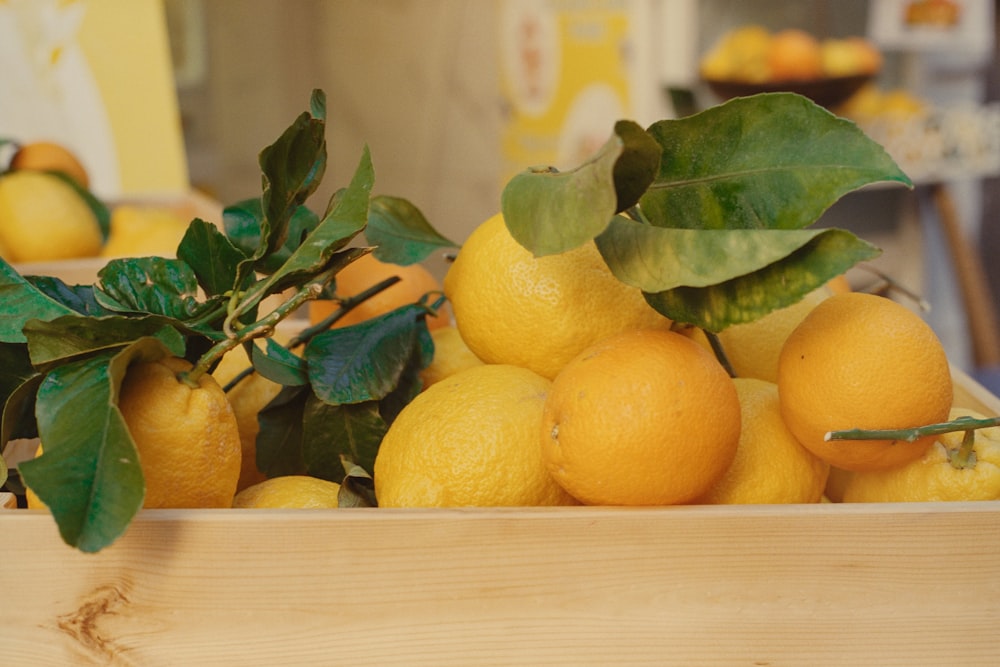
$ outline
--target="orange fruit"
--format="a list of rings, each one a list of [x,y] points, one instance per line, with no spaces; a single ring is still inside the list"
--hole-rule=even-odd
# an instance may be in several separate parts
[[[10,168],[16,170],[51,171],[58,171],[73,179],[76,183],[85,188],[89,188],[89,177],[87,171],[75,154],[67,148],[59,143],[44,141],[23,143],[11,157]]]
[[[146,493],[143,506],[149,508],[169,508],[230,507],[237,488],[241,463],[241,447],[237,421],[225,393],[210,374],[200,375],[194,387],[179,378],[179,374],[191,370],[191,364],[184,359],[168,357],[160,360],[135,362],[130,366],[120,387],[118,407],[136,444],[146,485]]]
[[[308,509],[335,508],[339,506],[339,497],[340,485],[335,482],[304,475],[292,475],[273,478],[259,482],[240,491],[233,500],[232,507],[237,508],[283,508]]]
[[[950,459],[963,445],[964,431],[952,432],[938,436],[922,457],[905,465],[889,469],[854,473],[846,484],[843,494],[843,502],[907,502],[1000,500],[1000,427],[976,429],[972,447],[974,455],[967,467],[953,465]],[[967,409],[956,408],[951,411],[949,420],[964,416],[982,419],[983,415]]]
[[[767,61],[771,76],[773,81],[813,80],[821,77],[823,73],[823,62],[820,43],[812,34],[799,29],[786,29],[772,34],[768,48]]]
[[[804,446],[835,467],[853,471],[895,467],[921,457],[935,438],[926,436],[911,443],[893,440],[826,440],[827,432],[855,429],[877,430],[910,428],[946,420],[954,395],[949,365],[944,349],[930,326],[911,310],[885,297],[855,292],[833,295],[816,306],[789,336],[780,355],[777,381],[784,421]]]
[[[829,465],[804,448],[788,429],[781,417],[778,390],[774,383],[752,378],[736,378],[734,382],[741,406],[741,432],[735,458],[723,476],[696,502],[708,504],[740,504],[817,503],[823,496]]]
[[[643,328],[670,328],[670,321],[649,306],[640,291],[621,282],[610,271],[593,241],[561,254],[535,257],[509,234],[502,214],[497,214],[478,226],[467,239],[444,279],[444,287],[454,314],[455,324],[469,349],[486,363],[520,365],[550,379],[571,359],[586,347],[620,331]]]
[[[374,465],[374,483],[378,506],[383,507],[530,506],[576,504],[551,477],[545,468],[538,442],[543,405],[551,382],[529,370],[513,366],[483,364],[456,373],[429,387],[414,398],[392,422],[379,448]]]
[[[358,258],[335,275],[337,296],[344,298],[353,296],[392,276],[398,276],[401,280],[354,307],[333,326],[343,327],[362,322],[408,304],[416,303],[428,293],[442,292],[441,282],[422,264],[412,264],[405,266],[382,262],[369,253]],[[307,307],[310,323],[316,324],[334,312],[340,306],[336,300],[312,300]],[[447,306],[438,310],[437,315],[427,317],[426,322],[430,330],[450,324]],[[427,303],[436,301],[432,294]]]
[[[556,377],[546,400],[541,427],[542,453],[550,473],[563,488],[586,505],[663,505],[683,503],[697,499],[721,478],[734,459],[740,434],[740,404],[733,381],[711,353],[680,333],[658,330],[643,330],[620,333],[589,347],[568,363]]]

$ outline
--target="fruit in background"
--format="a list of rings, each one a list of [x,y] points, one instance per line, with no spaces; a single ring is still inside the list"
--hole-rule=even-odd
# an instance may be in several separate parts
[[[725,34],[702,60],[700,67],[701,74],[705,79],[736,80],[750,82],[764,82],[770,78],[770,71],[767,62],[767,55],[771,37],[770,32],[759,25],[747,25],[735,29]]]
[[[355,307],[337,322],[333,327],[344,327],[367,320],[405,305],[418,302],[427,293],[442,292],[441,282],[422,264],[399,265],[383,262],[370,253],[359,258],[336,274],[336,293],[344,299],[357,294],[392,276],[399,276],[401,280]],[[316,324],[331,314],[340,306],[335,300],[312,300],[307,307],[310,323]],[[430,330],[450,325],[449,309],[446,304],[440,308],[435,316],[428,316],[426,321]],[[432,293],[427,302],[436,301]]]
[[[741,413],[741,432],[735,458],[720,480],[698,499],[698,503],[717,504],[819,503],[823,494],[830,466],[804,448],[788,429],[781,417],[777,385],[771,382],[749,378],[736,378],[734,382],[739,398]]]
[[[101,256],[106,258],[156,256],[171,257],[176,256],[176,250],[189,225],[189,219],[181,217],[171,209],[153,206],[124,204],[113,207],[111,214],[108,239],[101,251]]]
[[[712,354],[682,334],[658,330],[637,330],[616,334],[585,349],[557,374],[545,402],[540,434],[542,454],[550,473],[565,490],[586,505],[664,505],[691,502],[709,490],[723,475],[734,459],[740,434],[740,404],[733,381]]]
[[[952,432],[938,436],[923,457],[906,465],[887,470],[854,473],[846,483],[843,494],[843,502],[908,502],[1000,500],[1000,427],[976,429],[973,441],[965,459],[961,459],[964,431]],[[964,416],[983,420],[983,415],[967,409],[954,408],[949,415],[949,421]]]
[[[913,442],[890,440],[826,440],[827,432],[854,429],[878,430],[910,428],[946,421],[954,397],[950,369],[945,352],[935,333],[916,313],[886,297],[853,292],[831,296],[817,305],[787,339],[779,358],[778,383],[783,418],[791,431],[806,448],[835,467],[853,471],[882,469],[902,465],[921,457],[935,439],[928,435]]]
[[[951,0],[915,0],[907,4],[905,12],[905,22],[909,25],[920,25],[944,28],[952,27],[958,23],[961,13],[961,5]]]
[[[466,240],[444,280],[444,287],[451,304],[456,326],[469,349],[486,363],[520,365],[548,378],[554,378],[564,365],[584,348],[620,331],[643,328],[669,329],[671,322],[647,304],[640,290],[626,285],[613,275],[592,241],[562,254],[535,257],[511,236],[500,213],[480,225]]]
[[[58,143],[43,141],[21,144],[12,157],[9,167],[13,170],[57,171],[71,178],[83,188],[89,188],[89,177],[87,171],[75,155],[65,147]]]
[[[768,48],[767,61],[772,81],[805,81],[819,79],[823,74],[823,67],[820,43],[815,37],[806,31],[795,29],[786,29],[773,34]]]
[[[841,77],[876,73],[881,69],[882,61],[881,53],[867,40],[857,37],[850,37],[842,39],[826,39],[820,45],[822,68],[824,75],[830,77]]]
[[[545,467],[539,445],[543,404],[552,382],[529,370],[513,366],[484,364],[455,374],[435,384],[416,396],[393,421],[379,448],[374,466],[375,492],[379,507],[537,506],[578,504],[551,478]]]
[[[427,367],[420,371],[420,378],[426,388],[460,371],[483,363],[466,345],[459,332],[453,325],[436,329],[430,332],[434,343],[434,355],[432,361]]]
[[[104,240],[97,217],[88,204],[72,185],[55,175],[38,171],[21,170],[8,172],[0,176],[0,248],[6,261],[13,263],[50,261],[98,256]]]
[[[334,482],[303,475],[293,475],[278,477],[260,482],[241,491],[234,497],[232,507],[237,508],[265,508],[312,509],[335,508],[339,506],[338,500],[340,485]]]
[[[897,119],[904,119],[925,113],[928,109],[927,101],[903,89],[882,90],[874,84],[868,84],[860,89],[836,109],[837,113],[846,117],[859,120],[869,120],[881,117]]]

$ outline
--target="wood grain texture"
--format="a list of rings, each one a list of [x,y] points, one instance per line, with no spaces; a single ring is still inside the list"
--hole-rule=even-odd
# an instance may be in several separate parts
[[[5,667],[232,665],[324,665],[434,667],[465,666],[764,666],[995,667],[1000,656],[1000,502],[624,508],[573,507],[446,510],[143,510],[120,540],[99,554],[82,554],[64,545],[46,511],[0,511],[0,649]],[[956,370],[956,403],[990,414],[1000,414],[1000,400]]]
[[[21,510],[2,515],[4,600],[0,616],[5,666],[90,665],[603,665],[900,665],[996,665],[1000,651],[1000,508],[994,503],[698,507],[629,509],[593,508],[438,510],[144,510],[119,542],[97,555],[80,554],[62,544],[47,513]]]

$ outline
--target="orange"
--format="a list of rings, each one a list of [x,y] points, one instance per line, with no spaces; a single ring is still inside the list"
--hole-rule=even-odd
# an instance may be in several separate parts
[[[571,359],[586,347],[617,332],[641,328],[670,328],[670,321],[649,306],[640,291],[621,282],[610,271],[593,241],[561,254],[535,257],[509,234],[502,214],[497,214],[478,226],[464,243],[443,282],[454,314],[455,324],[469,349],[486,363],[520,365],[550,379]]]
[[[240,491],[233,500],[233,508],[284,508],[307,509],[335,508],[339,506],[339,497],[340,485],[334,482],[303,475],[292,475],[273,478],[262,481]]]
[[[698,499],[699,503],[722,504],[818,503],[824,492],[829,466],[802,446],[788,429],[781,417],[778,390],[774,383],[752,378],[736,378],[734,382],[739,398],[741,410],[741,431],[735,459],[720,480]]]
[[[733,462],[740,436],[741,412],[735,384],[716,359],[700,345],[679,333],[659,330],[642,330],[619,333],[587,348],[564,367],[554,380],[546,402],[541,428],[542,453],[551,474],[571,495],[588,505],[666,505],[694,501],[717,482]]]
[[[885,470],[854,473],[844,488],[844,502],[906,502],[1000,500],[1000,427],[976,429],[972,447],[974,455],[967,467],[953,465],[950,459],[962,447],[964,432],[953,432],[937,436],[932,445],[922,457],[905,465]],[[981,420],[984,416],[970,410],[957,408],[948,415],[950,420],[964,415]]]
[[[68,176],[85,189],[89,187],[89,177],[87,171],[77,157],[66,147],[57,143],[45,141],[28,142],[20,146],[11,159],[10,168],[17,170],[50,171],[58,171]]]
[[[820,42],[812,35],[800,29],[786,29],[773,34],[768,46],[767,61],[771,76],[774,81],[810,80],[821,78],[823,71],[823,63]]]
[[[576,504],[549,475],[543,462],[538,440],[544,402],[551,385],[550,381],[529,370],[513,366],[483,364],[456,373],[427,388],[407,404],[392,423],[382,441],[374,465],[374,483],[378,506],[385,507],[529,506]]]
[[[412,264],[405,266],[382,262],[369,253],[357,259],[336,274],[336,292],[340,298],[349,298],[391,277],[398,276],[400,281],[383,290],[355,307],[333,326],[342,327],[359,323],[408,304],[416,303],[428,293],[442,292],[441,282],[422,264]],[[315,300],[308,303],[308,315],[311,323],[316,324],[334,312],[340,305],[336,300]],[[428,316],[426,321],[429,329],[447,326],[450,322],[447,306],[440,308],[436,316]],[[436,299],[432,293],[427,302],[432,304]]]
[[[168,357],[160,360],[135,362],[130,366],[120,388],[118,406],[137,447],[147,489],[143,506],[149,508],[168,508],[230,507],[237,488],[241,463],[240,436],[235,416],[225,393],[211,375],[204,374],[197,378],[195,387],[181,380],[178,375],[191,369],[191,364],[184,359]]]
[[[886,297],[854,292],[833,295],[816,306],[790,335],[781,352],[778,371],[778,384],[783,419],[798,439],[815,454],[835,467],[853,471],[889,468],[920,458],[934,440],[926,436],[911,443],[892,440],[826,440],[827,432],[855,429],[873,430],[910,428],[946,420],[953,401],[952,381],[946,353],[932,329],[916,313]]]

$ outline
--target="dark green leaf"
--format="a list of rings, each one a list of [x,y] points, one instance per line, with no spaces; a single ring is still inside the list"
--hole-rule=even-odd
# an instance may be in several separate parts
[[[40,437],[45,449],[43,456],[20,464],[20,471],[25,481],[51,510],[64,542],[85,552],[95,552],[111,544],[123,533],[142,504],[145,487],[136,447],[115,404],[117,393],[129,364],[133,359],[152,358],[168,354],[157,341],[145,339],[117,354],[108,353],[68,363],[51,370],[38,390],[36,410]]]
[[[300,474],[304,474],[305,468],[303,453],[303,416],[306,402],[312,392],[307,387],[286,387],[266,406],[258,414],[259,431],[256,442],[256,464],[258,469],[269,477]]]
[[[182,320],[194,316],[199,310],[197,278],[189,265],[181,260],[158,257],[145,257],[125,259],[112,259],[100,270],[98,288],[95,294],[96,300],[104,307],[114,311],[158,314]]]
[[[225,294],[238,287],[236,282],[240,265],[246,258],[246,254],[236,247],[217,226],[199,218],[192,221],[188,227],[177,249],[177,257],[191,268],[206,295],[212,296]]]
[[[658,176],[639,203],[646,218],[656,226],[695,229],[799,229],[814,223],[826,209],[846,193],[875,182],[890,181],[913,185],[881,146],[867,137],[854,123],[838,117],[801,96],[789,93],[770,93],[735,99],[687,118],[658,121],[647,130],[663,148]]]
[[[254,344],[252,352],[252,362],[255,369],[263,376],[272,381],[285,386],[301,386],[308,383],[308,376],[305,361],[300,357],[270,338],[265,338],[266,352]]]
[[[367,241],[375,247],[374,254],[380,261],[402,265],[408,265],[422,261],[439,248],[454,248],[459,246],[443,236],[434,229],[426,219],[421,211],[408,200],[401,198],[382,195],[371,198],[366,234]]]
[[[425,323],[426,306],[415,304],[401,307],[383,315],[352,326],[330,330],[313,337],[306,346],[304,356],[308,364],[310,380],[314,391],[320,399],[333,405],[350,404],[382,399],[395,390],[416,354],[423,368],[429,363],[433,355],[433,343]]]
[[[320,89],[313,89],[310,100],[310,113],[316,118],[322,120],[326,120],[326,97],[324,92]]]
[[[530,169],[513,177],[502,192],[501,207],[505,221],[513,237],[536,256],[540,256],[564,252],[591,240],[604,230],[615,213],[633,206],[655,177],[660,157],[660,146],[632,121],[619,121],[615,126],[615,132],[594,157],[576,169],[561,173],[551,169]]]
[[[259,259],[274,252],[284,244],[288,233],[288,225],[293,213],[318,187],[324,175],[327,163],[325,132],[325,120],[304,112],[275,142],[260,153],[259,161],[263,176],[262,206],[264,217],[261,229],[262,243],[253,258]],[[314,94],[313,107],[319,107]]]
[[[367,471],[371,473],[378,447],[387,429],[387,425],[380,415],[377,402],[373,401],[349,405],[330,405],[313,396],[306,403],[303,421],[304,456],[307,472],[311,475],[338,482],[343,478],[344,472],[341,457],[346,456]]]
[[[658,311],[675,321],[692,324],[716,333],[731,325],[753,321],[774,310],[792,304],[833,277],[841,274],[857,262],[877,256],[878,249],[844,230],[829,229],[819,231],[812,239],[785,257],[752,273],[704,287],[679,287],[666,291],[646,294],[647,301]],[[773,230],[772,234],[790,234],[795,232]]]
[[[62,317],[47,322],[36,320],[28,322],[24,329],[32,362],[36,367],[43,370],[62,361],[104,350],[124,347],[144,337],[155,337],[176,356],[183,356],[185,349],[185,340],[178,331],[169,325],[169,321],[159,316],[128,317],[120,316],[101,317]]]
[[[47,296],[82,315],[100,316],[112,313],[98,304],[94,295],[94,289],[92,285],[79,285],[69,286],[58,278],[46,276],[24,276],[34,287]]]
[[[343,193],[331,199],[331,204],[323,218],[317,226],[279,269],[265,279],[257,283],[253,289],[253,299],[248,299],[247,303],[281,291],[290,285],[299,284],[336,264],[345,265],[363,251],[358,250],[353,254],[336,255],[367,225],[369,196],[374,180],[374,173],[367,145],[350,184]]]
[[[2,420],[0,420],[0,452],[9,439],[35,437],[37,433],[33,413],[35,392],[43,377],[31,366],[28,356],[26,346],[22,344],[0,344],[0,397],[2,397]]]
[[[31,319],[49,320],[61,316],[74,314],[73,309],[51,298],[22,277],[10,264],[0,258],[0,343],[25,343],[26,339],[22,332],[24,324]]]
[[[263,216],[260,199],[256,198],[243,201],[224,209],[223,217],[226,234],[233,244],[248,256],[252,256],[260,244],[260,233]],[[277,270],[287,260],[319,222],[319,217],[304,205],[296,208],[289,223],[287,237],[282,247],[260,260],[255,267],[261,273],[270,274]]]

